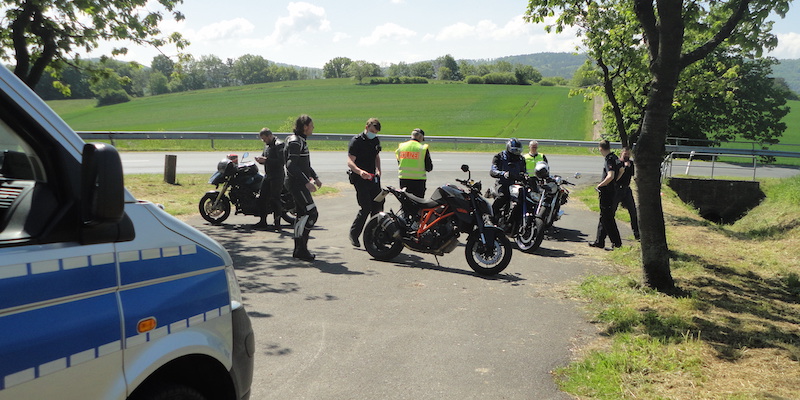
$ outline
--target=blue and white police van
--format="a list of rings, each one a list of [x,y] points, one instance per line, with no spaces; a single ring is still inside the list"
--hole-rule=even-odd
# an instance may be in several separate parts
[[[124,187],[120,158],[113,146],[84,143],[42,100],[4,67],[0,67],[0,400],[135,399],[249,399],[253,370],[254,339],[250,320],[245,312],[230,256],[217,242],[174,218],[150,202],[137,201]]]

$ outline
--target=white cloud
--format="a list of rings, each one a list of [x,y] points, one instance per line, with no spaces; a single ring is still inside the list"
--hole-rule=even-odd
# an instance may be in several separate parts
[[[779,33],[777,34],[778,40],[778,46],[769,55],[779,59],[795,59],[800,58],[800,34],[792,32],[783,34]]]
[[[352,37],[352,36],[346,33],[342,32],[337,32],[333,35],[332,42],[335,43],[341,42],[348,39]]]
[[[273,33],[266,39],[270,44],[279,45],[286,43],[303,43],[302,34],[307,33],[323,32],[331,30],[331,24],[326,15],[325,9],[306,2],[292,2],[286,7],[290,15],[277,19]]]
[[[459,22],[442,28],[435,36],[436,40],[441,41],[461,40],[470,38],[483,39],[505,40],[528,36],[532,34],[537,27],[536,25],[525,22],[521,15],[513,18],[502,27],[498,27],[495,23],[489,20],[481,20],[476,25],[471,25],[463,22]]]
[[[196,32],[190,39],[204,41],[209,41],[238,38],[249,35],[255,30],[255,26],[249,21],[243,18],[236,18],[236,19],[217,22],[203,27]]]
[[[375,27],[371,35],[360,39],[359,44],[366,46],[374,45],[383,41],[393,41],[403,44],[407,43],[410,38],[415,37],[418,33],[394,23],[388,23],[383,25]]]

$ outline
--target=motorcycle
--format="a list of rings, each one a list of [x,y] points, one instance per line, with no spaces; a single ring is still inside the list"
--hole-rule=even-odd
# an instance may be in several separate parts
[[[431,254],[438,256],[451,252],[457,247],[459,237],[462,233],[467,235],[465,256],[470,267],[480,275],[494,275],[503,271],[510,262],[512,254],[511,244],[502,231],[491,223],[492,210],[488,203],[481,195],[481,182],[474,182],[469,174],[466,180],[455,179],[467,189],[465,190],[453,185],[445,185],[437,188],[429,200],[423,199],[390,186],[382,189],[374,201],[382,202],[388,194],[394,195],[401,203],[401,210],[396,213],[392,211],[376,214],[366,224],[363,235],[363,242],[368,253],[376,259],[384,261],[390,260],[399,255],[404,246],[413,251]],[[462,171],[469,172],[468,165],[462,165]]]
[[[257,199],[264,176],[259,173],[257,164],[253,161],[245,162],[238,162],[238,156],[233,154],[218,162],[216,171],[210,178],[208,183],[216,186],[216,190],[205,193],[199,201],[199,212],[205,220],[215,225],[220,224],[228,218],[231,212],[231,203],[235,208],[235,214],[240,214],[258,216],[259,212]],[[283,208],[282,219],[292,225],[295,220],[295,204],[285,185],[280,197]],[[246,152],[241,158],[245,158],[250,154]],[[271,214],[269,202],[267,214]],[[222,184],[222,190],[218,189]]]
[[[569,191],[565,185],[575,185],[558,175],[539,177],[522,174],[515,183],[509,186],[510,200],[508,205],[501,214],[497,216],[498,224],[508,236],[514,238],[519,249],[523,251],[533,251],[541,245],[545,232],[564,214],[560,207],[568,201]],[[580,177],[576,173],[576,178]]]

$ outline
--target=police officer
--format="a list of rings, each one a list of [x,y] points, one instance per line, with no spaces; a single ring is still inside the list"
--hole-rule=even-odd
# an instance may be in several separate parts
[[[505,150],[495,155],[492,162],[490,176],[497,178],[497,187],[498,196],[492,205],[494,215],[498,216],[502,210],[510,201],[509,187],[522,173],[526,172],[526,160],[521,156],[522,144],[517,138],[512,138],[507,141]]]
[[[284,143],[275,136],[270,129],[265,127],[259,132],[259,136],[265,146],[261,156],[256,156],[254,160],[265,167],[265,176],[262,181],[259,196],[259,203],[260,221],[254,227],[263,229],[270,226],[266,223],[268,210],[271,210],[274,217],[274,224],[273,228],[277,231],[281,230],[280,221],[283,212],[281,198],[285,177],[284,164]]]
[[[401,188],[405,188],[407,192],[424,199],[426,188],[426,173],[432,171],[432,163],[427,144],[423,144],[425,132],[418,128],[412,131],[411,136],[411,140],[401,143],[395,153],[398,163],[398,168],[399,184]]]
[[[310,116],[303,114],[296,119],[293,134],[288,137],[285,144],[285,152],[287,179],[289,190],[294,200],[297,218],[294,227],[294,246],[293,257],[306,261],[311,261],[315,260],[315,254],[309,252],[307,245],[311,228],[315,223],[318,217],[318,211],[310,193],[323,185],[321,181],[311,166],[310,155],[306,140],[313,133],[314,125]]]
[[[621,247],[621,238],[615,218],[615,214],[618,204],[616,195],[617,185],[617,180],[624,171],[618,158],[610,149],[610,144],[606,139],[599,142],[599,149],[604,158],[603,177],[605,178],[597,185],[596,189],[599,193],[600,215],[597,231],[597,237],[595,241],[588,244],[592,247],[604,248],[606,235],[611,240],[613,248]]]
[[[621,175],[618,181],[617,194],[617,202],[627,209],[630,217],[630,221],[633,234],[636,240],[640,240],[640,235],[638,223],[638,219],[636,206],[630,184],[631,180],[634,175],[634,164],[630,157],[630,149],[627,147],[623,147],[620,157],[624,170]]]
[[[532,139],[529,143],[529,152],[523,156],[526,162],[526,170],[530,173],[536,170],[537,163],[541,161],[548,163],[547,157],[545,155],[538,152],[538,141]]]
[[[350,182],[355,188],[359,210],[350,228],[349,237],[351,244],[355,247],[360,247],[359,238],[368,217],[376,214],[383,210],[383,203],[374,202],[374,198],[380,193],[380,185],[381,165],[379,155],[381,148],[380,141],[376,134],[381,131],[381,125],[378,119],[370,118],[366,123],[364,131],[351,139],[348,148],[348,158],[347,165],[349,169]]]

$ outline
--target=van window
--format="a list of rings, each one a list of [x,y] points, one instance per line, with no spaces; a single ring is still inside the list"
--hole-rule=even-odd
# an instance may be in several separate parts
[[[67,201],[59,201],[59,193],[65,186],[66,182],[53,182],[49,179],[48,168],[52,169],[53,163],[43,162],[48,158],[53,159],[56,152],[46,150],[53,147],[49,138],[41,134],[39,126],[21,117],[3,102],[0,112],[0,246],[17,246],[33,243],[49,243],[63,240],[68,230],[74,231],[75,226],[67,227],[63,222],[68,219],[69,210],[75,208]]]
[[[36,154],[16,133],[5,121],[0,121],[0,177],[7,179],[18,180],[32,180],[40,182],[46,182],[43,168],[39,159]]]

